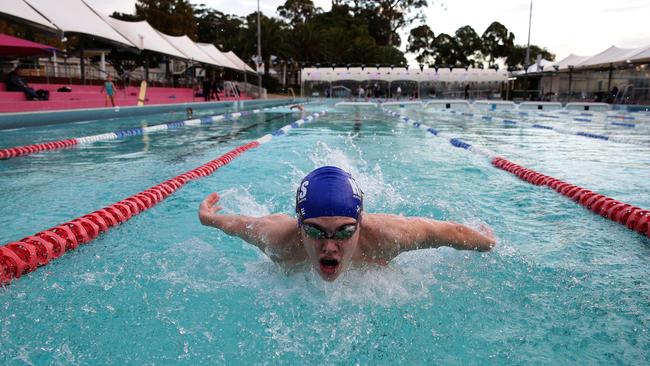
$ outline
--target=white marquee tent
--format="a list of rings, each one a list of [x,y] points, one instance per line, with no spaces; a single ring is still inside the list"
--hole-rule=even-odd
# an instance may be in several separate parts
[[[52,30],[57,30],[56,26],[49,21],[22,0],[2,0],[0,3],[0,13],[4,13],[14,17],[22,19],[37,26]]]
[[[99,13],[82,0],[0,0],[0,12],[12,18],[18,18],[37,27],[44,28],[53,32],[75,33],[97,38],[125,47],[132,47],[142,50],[147,50],[164,54],[184,60],[190,60],[210,65],[224,67],[246,72],[256,72],[231,51],[227,53],[222,52],[212,44],[201,44],[195,43],[187,36],[177,37],[166,35],[156,30],[146,21],[136,22],[121,21]]]
[[[104,16],[105,21],[112,27],[137,47],[142,50],[147,50],[157,52],[182,59],[186,59],[187,57],[170,44],[146,21],[134,22],[123,21]]]
[[[256,71],[253,69],[243,61],[232,51],[228,51],[228,52],[223,53],[232,63],[238,66],[241,66],[238,68],[242,69],[247,72],[255,73]]]
[[[345,80],[360,81],[379,80],[391,82],[396,81],[434,82],[503,82],[507,80],[508,74],[506,70],[482,69],[472,69],[456,68],[451,71],[447,68],[433,69],[425,69],[421,71],[418,69],[411,69],[407,70],[402,67],[389,68],[385,67],[367,67],[362,70],[360,67],[342,68],[305,68],[302,72],[302,77],[303,81],[322,81],[329,82]]]
[[[112,28],[93,10],[81,0],[24,0],[31,6],[50,20],[55,25],[64,32],[78,33],[100,38],[126,46],[135,47],[135,45],[125,38]]]
[[[538,72],[550,72],[554,71],[553,65],[558,66],[559,70],[568,70],[570,65],[576,68],[599,67],[605,67],[611,64],[637,63],[650,61],[650,45],[642,47],[634,48],[621,48],[613,46],[595,55],[589,56],[580,56],[571,54],[559,62],[551,62],[543,59],[544,70],[538,70],[535,65],[531,65],[528,71],[529,73]]]
[[[649,50],[650,50],[650,46],[628,49],[612,46],[606,50],[583,61],[575,66],[579,67],[586,66],[596,66],[607,65],[611,63],[622,63],[630,61],[631,62],[638,60],[637,55]]]
[[[195,43],[200,48],[213,59],[217,62],[219,66],[236,70],[243,71],[241,67],[239,67],[231,62],[227,57],[212,44],[204,43]]]
[[[218,66],[217,61],[213,59],[209,56],[186,35],[180,36],[172,36],[164,34],[165,33],[158,32],[163,38],[178,50],[185,55],[186,59],[199,62],[206,64]]]

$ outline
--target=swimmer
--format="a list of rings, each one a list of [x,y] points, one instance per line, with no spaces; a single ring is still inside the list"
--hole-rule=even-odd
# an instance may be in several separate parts
[[[302,181],[296,193],[296,208],[297,218],[284,214],[274,214],[257,218],[237,215],[227,215],[216,213],[222,208],[217,205],[219,198],[218,193],[212,193],[200,204],[199,213],[200,223],[217,228],[229,235],[236,236],[256,246],[265,253],[275,262],[287,268],[308,262],[324,280],[333,281],[349,268],[351,264],[370,263],[385,265],[402,252],[446,246],[461,250],[489,251],[495,246],[495,240],[490,228],[484,228],[484,234],[456,223],[438,221],[421,217],[406,217],[397,215],[376,213],[365,213],[363,209],[363,193],[352,176],[338,167],[325,166],[312,171]]]

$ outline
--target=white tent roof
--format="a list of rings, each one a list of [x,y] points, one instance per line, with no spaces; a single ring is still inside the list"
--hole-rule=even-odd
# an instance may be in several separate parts
[[[612,46],[606,50],[600,53],[585,60],[576,66],[594,66],[603,64],[616,63],[624,62],[628,60],[632,61],[634,58],[634,56],[642,52],[646,49],[650,48],[650,46],[629,49]]]
[[[163,38],[182,53],[185,55],[185,58],[206,64],[217,65],[217,61],[210,57],[188,37],[186,35],[180,36],[172,36],[164,34],[165,33],[158,32]]]
[[[569,65],[572,65],[576,67],[582,67],[597,66],[627,62],[628,61],[633,62],[648,61],[650,58],[650,45],[637,48],[621,48],[613,46],[596,55],[588,56],[578,56],[574,54],[571,54],[564,59],[557,63],[561,69],[567,70]],[[547,71],[545,67],[544,71]]]
[[[557,63],[558,64],[560,69],[568,69],[568,66],[571,65],[575,66],[580,64],[586,60],[592,57],[593,56],[580,56],[573,54],[571,54],[565,58]]]
[[[337,68],[335,69],[323,67],[324,68],[305,68],[302,72],[302,77],[304,81],[326,81],[328,82],[342,80],[367,81],[369,80],[398,81],[406,80],[420,82],[501,82],[507,80],[508,75],[506,70],[500,70],[496,71],[492,69],[454,69],[451,71],[447,68],[440,68],[436,73],[435,69],[425,69],[421,72],[419,69],[391,68],[386,68],[367,67],[363,70],[359,67],[351,67],[349,70],[345,68]]]
[[[15,17],[23,19],[35,24],[51,29],[56,30],[56,26],[49,21],[41,15],[26,3],[22,0],[2,0],[0,3],[0,13],[4,13]]]
[[[81,0],[24,0],[30,5],[47,18],[55,25],[65,32],[79,33],[93,36],[133,47],[132,43],[118,33],[106,23],[103,19]]]
[[[233,51],[228,51],[230,52],[223,53],[233,64],[237,65],[241,65],[240,70],[242,70],[253,73],[256,73],[256,71],[238,57]]]
[[[195,43],[200,48],[213,59],[217,62],[218,66],[229,68],[237,70],[241,70],[241,68],[232,63],[227,57],[212,44],[206,43]]]
[[[138,48],[161,53],[171,56],[186,59],[186,56],[184,55],[168,42],[146,21],[133,22],[123,21],[106,16],[103,16],[106,22],[117,31],[126,38]]]
[[[540,72],[547,71],[554,71],[553,66],[554,65],[558,65],[556,62],[543,59],[539,61],[539,66],[537,62],[536,62],[528,67],[527,72],[530,73]]]
[[[647,46],[640,52],[634,56],[633,56],[632,60],[637,61],[649,61],[650,59],[650,46]]]

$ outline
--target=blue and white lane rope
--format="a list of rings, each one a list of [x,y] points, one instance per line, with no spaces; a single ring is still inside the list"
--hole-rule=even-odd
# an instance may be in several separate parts
[[[197,126],[215,123],[216,122],[234,120],[238,119],[239,117],[276,109],[281,107],[276,106],[260,109],[255,109],[251,111],[244,111],[212,116],[207,116],[199,118],[175,121],[147,127],[142,127],[117,131],[115,132],[77,138],[78,144],[91,143],[101,141],[112,140],[127,137],[140,135],[153,132],[177,128],[187,126]]]
[[[489,111],[492,113],[505,113],[510,115],[529,116],[537,116],[543,118],[549,118],[564,122],[597,122],[602,124],[628,128],[633,128],[637,127],[637,123],[623,122],[612,122],[608,120],[606,116],[600,116],[593,113],[583,113],[571,115],[566,111],[557,112],[557,114],[552,114],[549,112],[540,113],[533,111],[530,112],[524,111],[515,112],[517,111],[500,110],[502,111]]]
[[[176,121],[147,127],[141,127],[123,130],[114,132],[76,138],[71,138],[63,140],[46,142],[29,145],[0,149],[0,159],[6,159],[33,154],[37,152],[61,149],[78,145],[130,137],[137,136],[158,131],[173,129],[185,126],[195,126],[209,124],[223,120],[233,120],[245,115],[256,114],[264,111],[277,109],[283,106],[275,106],[261,109],[231,113],[227,113],[223,115],[207,116],[200,118]]]
[[[258,144],[263,144],[273,139],[273,137],[281,136],[287,134],[291,130],[299,127],[307,123],[311,122],[317,118],[326,114],[326,110],[322,110],[322,111],[314,113],[304,118],[300,119],[273,132],[265,135],[255,140]]]
[[[439,131],[416,120],[407,117],[387,108],[382,108],[383,111],[395,117],[398,117],[401,122],[412,125],[412,126],[423,130],[437,137],[445,139],[451,144],[456,147],[462,148],[477,154],[482,155],[491,160],[498,156],[496,153],[488,149],[478,146],[470,144],[458,138],[446,133]]]
[[[577,131],[570,129],[549,126],[538,123],[532,123],[526,122],[516,119],[511,119],[469,112],[461,112],[453,110],[441,109],[439,110],[433,110],[437,112],[449,113],[482,120],[487,121],[501,122],[507,125],[516,125],[526,127],[550,130],[563,134],[575,135],[595,139],[644,146],[650,146],[650,144],[645,143],[622,137],[605,135],[582,131]]]

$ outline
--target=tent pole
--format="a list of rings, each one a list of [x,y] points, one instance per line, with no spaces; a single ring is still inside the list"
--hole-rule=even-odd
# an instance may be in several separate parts
[[[81,84],[85,86],[85,72],[84,53],[84,40],[82,37],[80,44],[80,62]]]
[[[610,62],[609,67],[608,84],[607,91],[610,91],[611,89],[611,85],[613,69],[613,64],[611,63]]]

